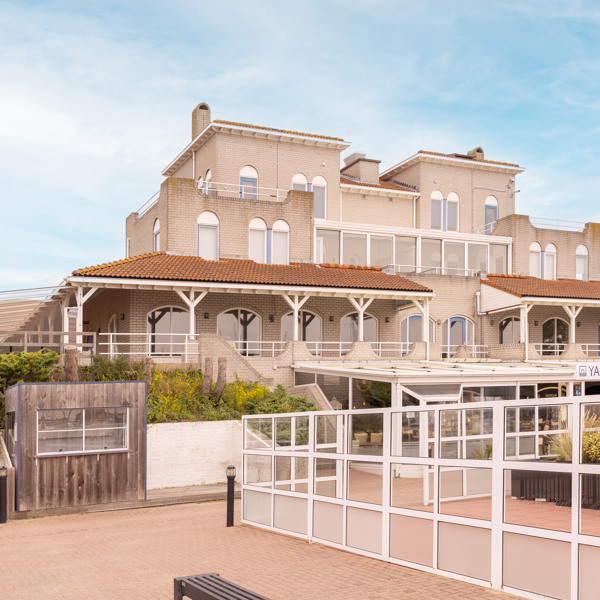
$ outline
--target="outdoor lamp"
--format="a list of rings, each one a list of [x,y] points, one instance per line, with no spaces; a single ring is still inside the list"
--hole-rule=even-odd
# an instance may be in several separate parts
[[[226,468],[227,484],[227,509],[226,526],[230,527],[234,525],[234,489],[236,473],[236,468],[234,465],[230,465]]]
[[[231,477],[235,478],[236,476],[236,467],[233,465],[229,465],[226,469],[226,474],[228,478]]]

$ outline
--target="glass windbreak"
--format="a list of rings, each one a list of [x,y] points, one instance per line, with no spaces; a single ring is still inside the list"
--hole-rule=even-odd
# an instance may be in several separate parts
[[[347,265],[362,266],[366,266],[367,262],[367,236],[365,235],[349,233],[343,233],[343,257],[342,264]]]
[[[396,236],[395,241],[395,264],[400,272],[413,272],[416,268],[416,238]]]
[[[486,386],[482,387],[478,386],[464,386],[462,396],[463,402],[497,401],[506,400],[512,400],[516,399],[516,386]]]
[[[318,263],[331,264],[340,264],[340,232],[336,231],[317,229],[316,236],[317,255],[316,259]]]
[[[309,416],[294,416],[292,417],[275,417],[275,449],[285,450],[290,449],[304,451],[308,451],[308,446]]]
[[[432,512],[434,503],[433,492],[433,480],[434,472],[433,467],[426,465],[413,465],[398,463],[391,463],[391,506],[399,508],[404,508],[423,511]]]
[[[582,437],[581,458],[582,462],[591,463],[600,463],[600,404],[584,404],[582,407],[582,424],[581,431]]]
[[[383,467],[382,463],[359,461],[348,461],[347,485],[348,487],[348,500],[382,505],[383,491]]]
[[[308,458],[302,457],[275,456],[275,489],[305,493],[308,493]]]
[[[352,399],[353,409],[381,408],[390,407],[391,405],[392,386],[390,382],[386,382],[363,379],[353,379]]]
[[[439,473],[440,503],[440,513],[470,518],[491,520],[492,496],[492,470],[483,468],[440,467]]]
[[[344,462],[343,460],[324,458],[315,458],[314,467],[314,493],[320,495],[335,498],[343,498],[344,472],[343,468]]]
[[[245,421],[246,425],[245,438],[245,449],[273,449],[273,420],[270,416],[264,418],[249,418]]]
[[[441,266],[441,240],[425,238],[421,240],[421,270],[424,272],[432,272],[439,273]]]
[[[550,405],[546,406],[522,407],[505,408],[505,460],[536,460],[565,461],[570,462],[572,458],[572,447],[571,434],[568,427],[569,413],[569,407],[565,405]]]
[[[491,408],[483,409],[457,409],[440,411],[440,458],[491,460],[493,451],[492,439],[493,429],[493,413]]]
[[[383,414],[378,414],[368,413],[366,414],[357,414],[349,416],[349,452],[353,454],[374,455],[383,455]]]
[[[392,414],[392,444],[391,453],[395,456],[405,456],[427,458],[432,458],[434,454],[435,416],[434,411],[409,411],[405,412]]]
[[[393,237],[389,236],[384,236],[370,235],[370,266],[383,267],[394,263],[393,252]]]
[[[315,451],[319,452],[336,453],[343,453],[344,427],[345,415],[318,415],[317,413],[316,418],[315,445]]]

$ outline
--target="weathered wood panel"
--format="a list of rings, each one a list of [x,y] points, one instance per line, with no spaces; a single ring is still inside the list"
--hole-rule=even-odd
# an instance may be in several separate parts
[[[146,483],[145,463],[146,449],[146,430],[145,425],[146,389],[145,382],[88,382],[80,383],[19,384],[7,392],[7,410],[17,410],[18,404],[19,420],[18,427],[20,458],[18,485],[20,506],[18,510],[26,510],[116,502],[144,499]],[[116,407],[129,407],[129,450],[121,452],[69,454],[57,456],[37,456],[37,409]]]

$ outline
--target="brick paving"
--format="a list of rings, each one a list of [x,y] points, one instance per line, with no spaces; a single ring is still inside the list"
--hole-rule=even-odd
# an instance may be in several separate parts
[[[133,510],[59,516],[9,522],[0,527],[0,549],[1,553],[0,598],[4,600],[73,600],[169,599],[173,598],[173,577],[217,571],[224,577],[275,600],[332,599],[406,600],[459,599],[463,600],[486,599],[510,600],[513,596],[353,554],[247,526],[225,527],[225,502],[197,503]],[[239,501],[235,507],[239,521]]]

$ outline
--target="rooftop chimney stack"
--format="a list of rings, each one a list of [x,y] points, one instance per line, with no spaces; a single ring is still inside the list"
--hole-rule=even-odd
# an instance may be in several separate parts
[[[476,147],[468,152],[467,155],[471,158],[478,160],[484,160],[484,151],[482,147]]]
[[[206,128],[211,121],[211,113],[209,105],[203,102],[202,102],[192,111],[192,141]]]
[[[359,180],[364,183],[379,183],[379,166],[381,161],[367,158],[365,153],[359,152],[355,152],[344,159],[345,165],[341,171],[342,175],[346,175]]]

